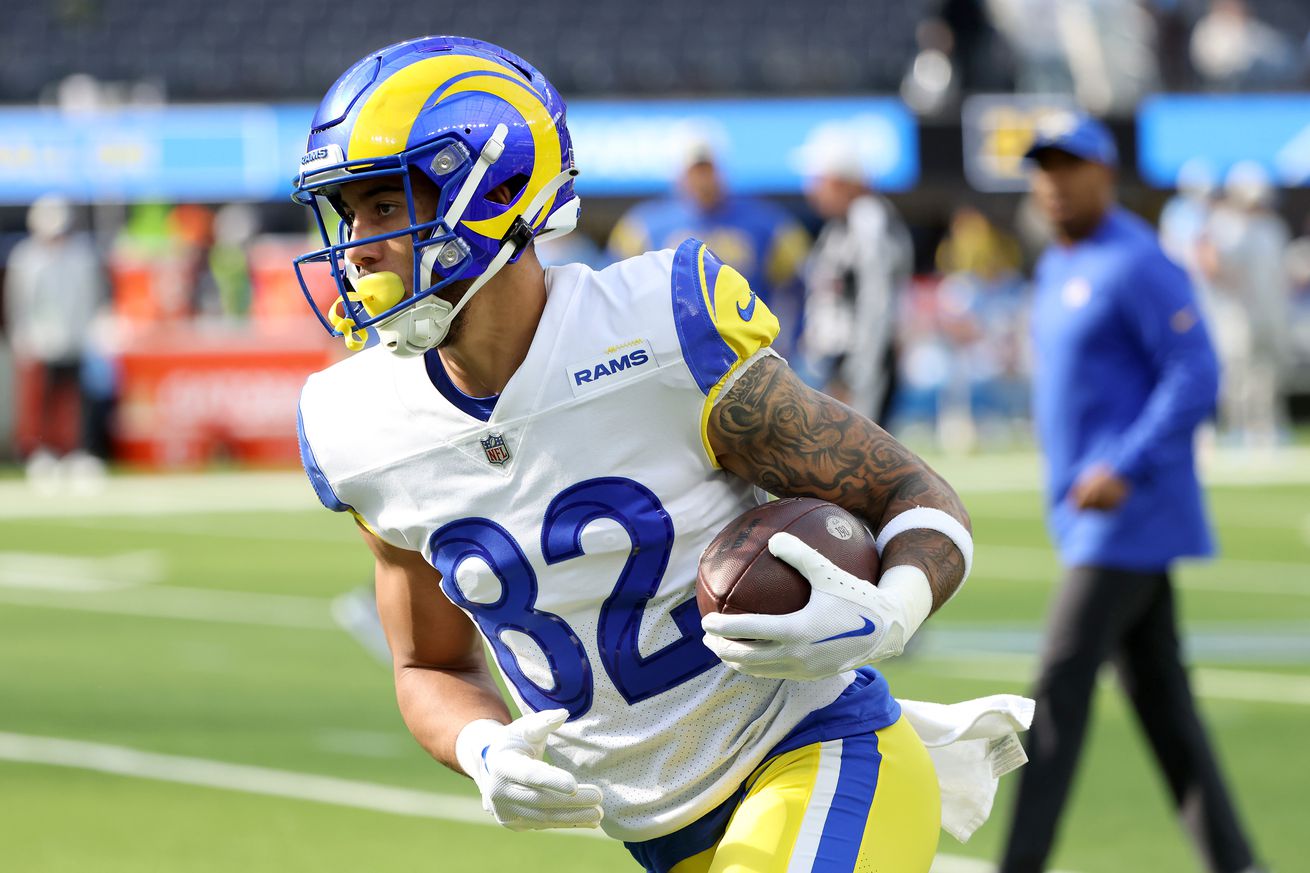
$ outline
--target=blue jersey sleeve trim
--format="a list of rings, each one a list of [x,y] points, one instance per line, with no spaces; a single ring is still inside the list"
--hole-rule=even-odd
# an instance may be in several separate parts
[[[722,337],[714,321],[707,288],[713,288],[722,264],[698,240],[689,238],[679,246],[674,255],[671,284],[673,316],[684,359],[700,391],[707,396],[710,392],[738,361],[737,354]],[[701,279],[702,256],[705,270],[705,284]]]
[[[353,508],[339,499],[319,465],[315,457],[306,435],[303,422],[303,412],[297,407],[297,430],[301,462],[312,486],[321,503],[328,509],[338,512],[353,512]]]

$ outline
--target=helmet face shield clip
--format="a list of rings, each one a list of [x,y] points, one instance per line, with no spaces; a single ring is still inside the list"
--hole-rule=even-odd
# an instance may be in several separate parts
[[[439,151],[432,162],[431,168],[434,175],[445,176],[452,172],[469,159],[468,149],[461,143],[455,142]]]

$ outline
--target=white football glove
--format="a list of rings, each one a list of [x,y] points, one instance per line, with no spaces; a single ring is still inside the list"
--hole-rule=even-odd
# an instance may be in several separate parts
[[[846,572],[794,535],[779,531],[771,536],[767,546],[773,555],[798,570],[812,584],[810,599],[803,609],[784,615],[710,613],[703,617],[704,643],[730,668],[753,676],[782,679],[820,679],[901,654],[907,642],[932,609],[932,592],[926,576],[919,568],[902,564],[888,569],[876,585]]]
[[[506,726],[491,719],[474,721],[464,727],[456,739],[456,757],[462,769],[473,778],[482,795],[483,806],[499,824],[515,831],[552,828],[595,828],[603,818],[602,795],[597,786],[578,783],[570,773],[543,760],[547,737],[568,719],[567,709],[557,709],[528,713]]]

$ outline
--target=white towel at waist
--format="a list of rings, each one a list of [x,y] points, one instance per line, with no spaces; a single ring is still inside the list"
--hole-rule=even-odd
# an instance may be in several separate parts
[[[960,842],[966,842],[990,815],[1000,776],[1022,765],[1028,760],[1016,733],[1029,729],[1033,716],[1035,701],[1016,695],[999,694],[949,705],[900,699],[902,713],[925,744],[936,769],[942,797],[942,827]]]

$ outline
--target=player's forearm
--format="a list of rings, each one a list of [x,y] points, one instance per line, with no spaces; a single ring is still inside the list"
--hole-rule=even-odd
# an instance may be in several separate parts
[[[419,744],[438,761],[457,772],[462,772],[456,758],[455,743],[460,730],[468,723],[480,719],[491,719],[505,723],[511,722],[511,716],[491,676],[485,669],[463,670],[439,669],[414,666],[397,666],[395,682],[398,704],[405,723]]]
[[[884,433],[880,441],[892,444],[869,457],[869,464],[857,473],[862,478],[880,483],[868,489],[861,495],[851,495],[851,505],[836,499],[832,500],[866,519],[873,531],[878,532],[900,513],[920,507],[938,509],[954,518],[971,532],[971,524],[968,514],[954,489],[920,459]],[[934,612],[953,596],[965,578],[965,557],[949,536],[936,530],[917,527],[898,534],[887,543],[881,556],[883,570],[900,565],[911,565],[923,571],[932,590]]]
[[[784,363],[764,358],[742,375],[711,415],[711,440],[722,464],[731,471],[779,496],[810,496],[831,501],[864,518],[876,533],[900,513],[920,506],[941,510],[970,530],[969,516],[955,491],[923,461],[872,422],[837,401],[805,388]],[[913,529],[898,535],[888,543],[882,557],[884,568],[906,563],[922,569],[933,591],[934,610],[946,601],[960,585],[965,573],[964,557],[950,538],[936,530]]]

